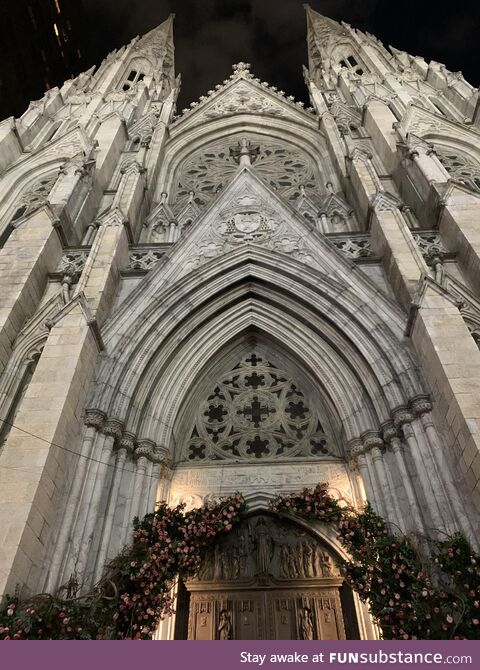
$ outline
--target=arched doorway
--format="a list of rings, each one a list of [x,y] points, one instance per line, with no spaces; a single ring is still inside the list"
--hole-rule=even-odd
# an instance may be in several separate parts
[[[186,581],[180,590],[177,612],[181,609],[189,617],[178,617],[175,637],[197,640],[230,639],[313,639],[332,640],[358,637],[352,594],[345,586],[333,552],[312,533],[288,520],[264,513],[258,513],[251,516],[208,550],[204,562],[196,575]]]

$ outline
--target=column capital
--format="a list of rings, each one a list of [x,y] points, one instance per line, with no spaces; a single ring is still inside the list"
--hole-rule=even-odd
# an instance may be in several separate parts
[[[84,423],[88,426],[94,427],[98,430],[102,429],[105,423],[106,419],[106,414],[100,410],[92,409],[87,409],[86,412],[85,419]]]

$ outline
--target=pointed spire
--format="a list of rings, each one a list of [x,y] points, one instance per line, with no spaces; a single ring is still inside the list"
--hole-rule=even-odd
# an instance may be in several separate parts
[[[304,4],[307,17],[307,37],[309,60],[309,69],[311,74],[328,59],[328,54],[330,47],[334,46],[339,37],[347,35],[348,33],[345,27],[334,20],[320,14],[311,8],[309,4]]]
[[[148,50],[154,52],[166,47],[169,42],[173,47],[173,20],[176,16],[172,12],[166,20],[141,37],[136,44],[134,48],[136,51],[141,50]]]
[[[173,87],[175,78],[174,65],[173,21],[176,15],[172,13],[165,21],[147,33],[138,40],[133,48],[132,53],[143,56],[152,62],[154,73],[161,72],[164,78],[168,79]]]

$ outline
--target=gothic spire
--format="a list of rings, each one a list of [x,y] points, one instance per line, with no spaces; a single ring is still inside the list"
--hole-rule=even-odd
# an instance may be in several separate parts
[[[155,71],[159,72],[161,70],[164,78],[174,81],[174,52],[173,29],[173,20],[176,14],[170,14],[170,16],[162,23],[141,37],[135,45],[133,51],[136,55],[143,56],[151,61]]]
[[[309,68],[311,76],[315,70],[325,64],[328,60],[328,56],[331,49],[335,44],[339,37],[343,37],[348,34],[346,28],[342,25],[334,20],[320,14],[311,8],[309,4],[304,4],[307,17],[307,37],[309,60]]]

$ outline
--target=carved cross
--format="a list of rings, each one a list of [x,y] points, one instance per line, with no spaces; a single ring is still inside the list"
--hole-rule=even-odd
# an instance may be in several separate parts
[[[257,396],[254,396],[249,406],[244,407],[243,410],[238,410],[237,414],[243,414],[245,417],[250,418],[255,427],[258,428],[260,424],[269,414],[274,413],[276,410],[267,406],[262,406],[261,402],[259,401]]]

